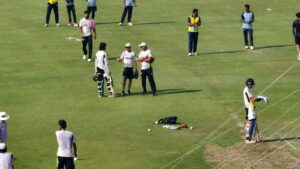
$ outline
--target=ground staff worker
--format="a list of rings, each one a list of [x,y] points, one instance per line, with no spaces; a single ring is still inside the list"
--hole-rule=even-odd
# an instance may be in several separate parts
[[[188,30],[188,39],[189,37],[188,44],[189,47],[188,52],[188,56],[197,55],[197,49],[198,39],[199,31],[198,33],[198,28],[201,24],[201,19],[198,15],[198,9],[193,9],[192,14],[187,20]]]
[[[155,96],[156,96],[156,87],[153,75],[153,71],[151,65],[151,64],[154,60],[154,58],[150,49],[148,49],[147,44],[144,42],[142,42],[139,46],[141,50],[139,54],[138,61],[142,62],[141,63],[141,74],[142,82],[143,94],[147,94],[146,81],[146,77],[148,77],[149,81],[152,91],[152,95]]]
[[[59,27],[59,19],[58,8],[58,4],[57,0],[48,0],[48,3],[46,17],[46,22],[44,26],[47,27],[48,27],[49,23],[50,15],[53,8],[54,11],[56,26]]]

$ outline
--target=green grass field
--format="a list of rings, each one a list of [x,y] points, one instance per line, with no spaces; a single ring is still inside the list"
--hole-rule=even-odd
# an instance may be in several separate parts
[[[59,2],[60,21],[61,27],[54,27],[54,14],[51,15],[49,28],[43,27],[46,9],[46,0],[37,0],[18,1],[2,1],[0,8],[1,23],[0,28],[1,39],[0,44],[0,110],[5,111],[11,116],[9,123],[8,149],[16,156],[15,166],[19,169],[54,169],[56,165],[56,157],[57,145],[54,133],[58,128],[57,123],[58,119],[67,119],[69,129],[77,136],[78,153],[79,159],[76,163],[76,169],[134,169],[179,168],[184,169],[203,168],[214,168],[215,164],[207,161],[205,157],[205,144],[212,144],[227,147],[243,141],[237,122],[244,122],[242,91],[246,77],[253,77],[256,81],[255,94],[262,92],[272,100],[269,105],[258,103],[257,108],[260,128],[262,136],[275,138],[282,137],[297,137],[300,133],[294,130],[298,121],[292,126],[284,127],[299,116],[299,100],[300,68],[297,62],[291,25],[298,8],[298,2],[294,0],[287,1],[271,0],[248,0],[256,17],[254,34],[256,51],[244,51],[240,15],[243,10],[244,1],[230,0],[225,1],[213,0],[163,0],[137,0],[138,7],[134,9],[133,21],[136,25],[132,27],[121,27],[117,26],[122,10],[121,1],[99,0],[96,16],[98,37],[94,44],[94,55],[101,40],[108,44],[107,53],[111,59],[120,55],[126,42],[132,42],[134,51],[138,53],[138,44],[142,41],[146,41],[156,57],[153,67],[158,93],[157,97],[139,95],[141,88],[140,79],[134,81],[132,91],[134,95],[129,97],[105,98],[97,98],[97,84],[91,80],[95,64],[82,61],[81,43],[65,39],[70,36],[79,38],[79,28],[68,27],[64,1]],[[186,20],[194,7],[199,8],[202,21],[199,39],[199,56],[187,57],[187,35]],[[193,130],[170,131],[152,123],[160,118],[172,115],[178,116],[180,121],[193,126]],[[114,60],[108,60],[118,95],[121,91],[122,64]],[[86,1],[75,1],[78,21],[86,7]],[[295,156],[300,157],[300,152],[292,151]],[[182,158],[174,160],[191,151],[195,150]],[[237,114],[237,119],[233,118],[232,114]],[[276,123],[270,126],[273,121],[279,119]],[[148,133],[147,128],[153,129]],[[266,11],[269,7],[273,11]],[[292,109],[283,115],[290,108]]]

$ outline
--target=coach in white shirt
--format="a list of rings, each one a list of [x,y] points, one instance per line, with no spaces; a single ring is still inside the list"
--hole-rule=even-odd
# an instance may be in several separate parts
[[[58,124],[60,130],[58,131],[56,131],[56,135],[58,144],[58,149],[57,154],[58,160],[58,165],[57,169],[75,169],[74,161],[73,156],[77,159],[77,148],[76,144],[75,137],[72,132],[66,130],[67,126],[67,124],[65,120],[59,120]],[[72,150],[72,146],[74,150],[74,155],[73,155]]]
[[[147,44],[144,42],[142,42],[139,46],[141,50],[139,54],[138,61],[142,62],[141,63],[141,74],[142,82],[143,94],[147,94],[146,81],[146,77],[148,77],[149,81],[152,91],[152,95],[155,96],[156,96],[156,87],[153,75],[153,71],[151,65],[154,61],[155,60],[150,49],[148,49]]]
[[[125,49],[117,60],[120,62],[123,61],[124,67],[123,73],[122,90],[122,96],[125,96],[125,89],[127,78],[128,80],[128,95],[131,95],[131,90],[130,92],[133,77],[134,75],[134,68],[137,73],[137,62],[136,64],[137,58],[134,52],[135,51],[132,51],[130,43],[126,43],[125,45]]]
[[[5,143],[0,143],[0,169],[12,169],[14,168],[13,164],[13,160],[14,158],[12,153],[8,152],[7,153],[7,148]]]
[[[91,62],[92,55],[93,41],[93,37],[92,33],[94,33],[94,37],[96,40],[96,31],[95,26],[96,24],[94,20],[90,19],[89,18],[89,13],[88,11],[84,11],[84,18],[81,19],[79,23],[81,36],[82,40],[82,49],[84,54],[83,56],[83,60],[86,60],[88,53],[88,61]],[[86,47],[88,44],[88,52],[86,48]]]

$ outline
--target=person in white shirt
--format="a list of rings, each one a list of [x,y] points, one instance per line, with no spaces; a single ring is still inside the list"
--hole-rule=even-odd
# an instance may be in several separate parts
[[[75,161],[77,158],[77,149],[75,137],[72,132],[66,130],[67,126],[67,124],[65,120],[59,120],[58,123],[59,127],[59,131],[56,131],[56,136],[58,144],[57,158],[58,164],[57,169],[75,169],[74,159]],[[72,152],[72,146],[73,148],[73,154]]]
[[[0,169],[13,169],[14,167],[13,162],[14,158],[12,153],[11,152],[7,152],[7,147],[5,143],[0,143]]]
[[[142,94],[147,94],[146,81],[146,77],[148,77],[149,81],[152,91],[152,95],[155,96],[156,96],[156,86],[153,75],[153,71],[151,65],[154,61],[155,60],[150,49],[148,49],[147,44],[144,42],[142,42],[139,46],[141,50],[139,54],[138,61],[141,62],[141,70],[142,86],[143,90]]]
[[[99,46],[99,50],[96,54],[95,61],[95,73],[96,79],[98,82],[98,97],[103,97],[104,95],[104,79],[106,80],[107,84],[108,93],[109,97],[115,97],[115,93],[113,83],[112,77],[108,67],[108,61],[106,52],[106,43],[102,42],[100,42]]]
[[[259,138],[257,135],[256,140],[257,141],[252,141],[252,135],[255,128],[255,130],[256,134],[258,131],[256,120],[255,102],[260,102],[258,101],[264,100],[264,102],[269,103],[269,99],[267,97],[263,96],[259,96],[257,97],[253,96],[252,91],[253,88],[255,84],[254,79],[250,78],[249,77],[246,81],[246,86],[243,91],[243,95],[246,113],[246,128],[245,126],[246,134],[246,138],[245,143],[247,144],[252,143],[259,142]]]
[[[136,73],[137,71],[137,58],[134,52],[135,51],[132,51],[130,43],[126,43],[125,45],[125,49],[117,60],[120,62],[123,61],[124,65],[123,75],[122,88],[122,96],[125,96],[125,89],[127,78],[128,80],[128,91],[127,89],[128,95],[131,95],[131,90],[130,92],[133,77],[134,75],[134,68]]]
[[[6,143],[7,139],[7,125],[6,121],[9,119],[9,115],[7,114],[5,113],[7,112],[0,112],[0,143]]]
[[[82,40],[82,49],[84,54],[83,56],[83,60],[86,60],[88,53],[88,62],[91,62],[92,60],[93,39],[93,33],[96,40],[96,30],[95,26],[96,24],[94,20],[93,19],[89,19],[89,13],[88,11],[84,11],[84,18],[81,19],[79,23],[81,36]],[[86,47],[88,44],[88,52],[86,48]]]

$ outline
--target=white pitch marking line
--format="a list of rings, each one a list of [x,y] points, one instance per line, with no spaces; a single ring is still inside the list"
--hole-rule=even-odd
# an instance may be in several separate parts
[[[299,149],[297,148],[291,144],[291,143],[286,140],[284,142],[294,149]]]

